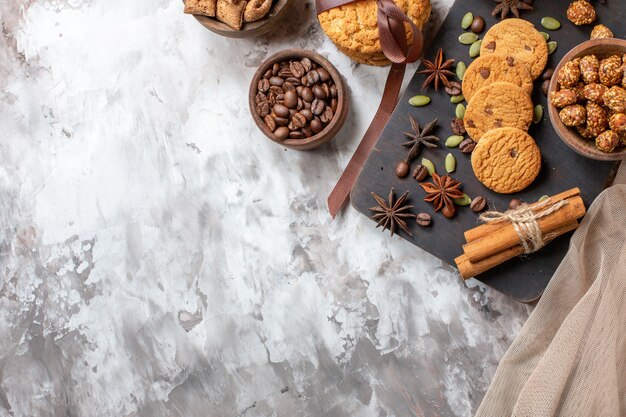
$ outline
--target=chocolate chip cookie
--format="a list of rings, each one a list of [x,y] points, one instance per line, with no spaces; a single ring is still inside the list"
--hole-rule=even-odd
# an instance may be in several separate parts
[[[522,88],[528,95],[532,95],[533,85],[533,79],[528,67],[524,64],[518,61],[512,56],[507,56],[490,54],[477,58],[467,69],[463,79],[462,88],[465,99],[469,101],[477,90],[485,86],[497,82],[508,82],[516,85]]]
[[[481,56],[496,54],[513,57],[518,61],[527,65],[534,80],[538,78],[542,73],[546,65],[548,57],[548,53],[547,42],[540,33],[531,23],[521,19],[510,18],[503,21],[493,26],[486,34],[482,43],[481,50]]]
[[[535,180],[541,169],[541,153],[533,138],[524,131],[516,128],[507,127],[488,131],[476,146],[471,159],[473,169],[476,176],[486,187],[498,193],[509,194],[521,191],[526,188]]]
[[[480,89],[474,94],[467,107],[464,119],[464,124],[468,134],[477,142],[481,141],[484,134],[490,130],[505,127],[513,127],[527,131],[533,119],[533,104],[529,95],[520,86],[505,82],[495,82]]]

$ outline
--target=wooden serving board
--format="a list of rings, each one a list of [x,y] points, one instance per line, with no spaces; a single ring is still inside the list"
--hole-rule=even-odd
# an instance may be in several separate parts
[[[434,133],[441,138],[440,147],[433,150],[425,148],[411,165],[411,170],[425,157],[434,162],[438,173],[445,174],[444,159],[449,151],[457,158],[457,170],[451,175],[463,182],[465,192],[472,197],[482,195],[498,210],[505,210],[513,197],[531,203],[545,195],[553,195],[574,187],[580,187],[582,197],[588,207],[612,179],[618,163],[593,161],[574,153],[557,136],[549,121],[545,98],[541,92],[541,79],[536,81],[532,102],[545,106],[544,120],[529,129],[542,151],[542,169],[538,178],[528,189],[513,195],[502,195],[491,192],[476,179],[471,168],[470,155],[462,154],[458,148],[448,149],[442,144],[452,133],[449,125],[454,117],[455,106],[442,88],[438,93],[431,87],[425,91],[420,89],[425,76],[416,72],[365,166],[351,194],[352,206],[367,217],[371,215],[369,208],[376,205],[370,193],[374,192],[386,198],[392,186],[398,195],[410,190],[410,204],[415,205],[414,213],[426,212],[433,215],[433,226],[421,229],[414,221],[410,222],[413,238],[400,231],[400,236],[449,264],[454,266],[454,258],[462,254],[463,232],[477,225],[477,216],[468,208],[458,208],[455,219],[447,220],[439,213],[435,214],[432,205],[423,201],[425,194],[413,178],[398,179],[394,172],[396,164],[406,156],[407,149],[401,146],[405,138],[403,133],[410,131],[409,115],[414,116],[421,126],[435,118],[439,118],[439,127]],[[531,302],[539,298],[567,251],[571,233],[557,239],[541,251],[528,257],[515,259],[477,277],[482,282],[520,301]],[[558,42],[558,50],[549,57],[548,68],[555,68],[563,56],[578,44],[588,39],[592,26],[576,27],[566,19],[566,10],[571,0],[534,1],[535,11],[523,11],[521,17],[533,23],[540,31],[548,32],[553,40]],[[462,32],[461,19],[468,12],[483,16],[489,28],[499,21],[490,14],[496,2],[489,0],[459,1],[452,7],[438,34],[428,47],[424,55],[432,60],[439,48],[443,48],[446,59],[451,58],[470,64],[469,47],[458,43],[458,37]],[[600,22],[611,28],[617,37],[624,38],[626,34],[626,9],[620,0],[609,0],[605,6],[594,0]],[[408,104],[409,99],[419,93],[432,97],[432,102],[427,107],[415,108]],[[562,24],[561,30],[547,31],[539,23],[544,16],[556,17]]]

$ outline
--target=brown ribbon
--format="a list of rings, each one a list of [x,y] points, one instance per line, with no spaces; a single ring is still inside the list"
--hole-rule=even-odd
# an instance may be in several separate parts
[[[378,8],[377,13],[377,21],[381,46],[383,53],[392,63],[383,94],[379,107],[369,127],[342,175],[328,198],[328,206],[333,219],[349,200],[350,193],[370,153],[388,121],[397,103],[407,63],[415,62],[420,58],[423,47],[423,37],[422,33],[408,16],[390,0],[376,0]],[[316,9],[318,14],[333,8],[360,0],[316,0]],[[405,22],[410,25],[412,37],[411,45],[407,46],[407,35]]]

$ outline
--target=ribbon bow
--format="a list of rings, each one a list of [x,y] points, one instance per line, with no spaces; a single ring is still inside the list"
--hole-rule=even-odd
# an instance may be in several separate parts
[[[337,214],[348,202],[350,193],[369,155],[381,133],[390,118],[397,103],[407,63],[415,62],[420,58],[423,48],[423,36],[421,31],[407,15],[391,0],[377,0],[377,22],[381,47],[384,54],[393,64],[388,75],[382,99],[375,116],[344,172],[328,198],[328,205],[331,216],[334,218]],[[318,14],[333,8],[361,0],[316,0],[316,9]],[[407,30],[405,23],[409,24],[412,40],[411,44],[407,46]]]

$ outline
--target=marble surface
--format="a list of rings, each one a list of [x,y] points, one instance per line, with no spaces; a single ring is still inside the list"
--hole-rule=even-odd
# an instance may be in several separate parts
[[[180,0],[23,0],[0,2],[3,35],[0,44],[0,416],[366,416],[470,416],[476,409],[502,356],[531,310],[473,281],[463,284],[454,270],[406,242],[375,230],[371,221],[350,209],[333,222],[325,210],[325,199],[350,157],[377,107],[387,70],[351,64],[321,33],[309,1],[298,1],[290,20],[271,36],[254,40],[228,40],[209,33],[191,17],[183,15]],[[350,84],[353,107],[345,128],[331,146],[309,153],[290,152],[266,140],[254,127],[246,106],[247,85],[257,65],[270,53],[292,46],[316,49],[335,63]],[[452,0],[437,0],[431,28],[437,27]]]

